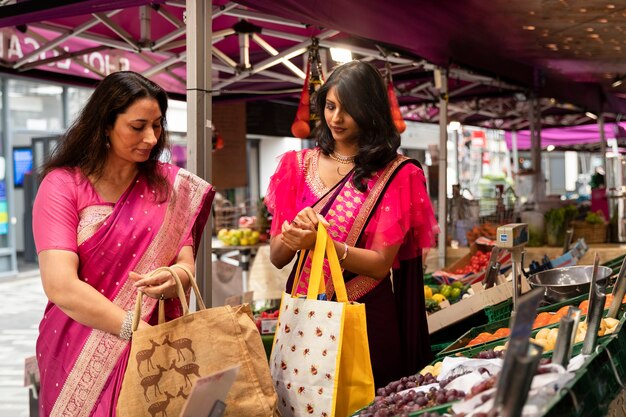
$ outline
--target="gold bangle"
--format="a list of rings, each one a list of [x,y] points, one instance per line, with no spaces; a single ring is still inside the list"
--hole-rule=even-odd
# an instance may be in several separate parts
[[[344,247],[344,252],[342,256],[339,260],[339,263],[342,264],[344,260],[345,260],[348,255],[349,248],[347,244],[344,242],[343,241]]]

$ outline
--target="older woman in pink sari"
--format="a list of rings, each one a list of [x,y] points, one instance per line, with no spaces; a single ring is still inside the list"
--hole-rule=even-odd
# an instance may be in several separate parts
[[[180,316],[177,299],[174,279],[166,274],[150,274],[161,266],[180,264],[194,270],[195,251],[209,214],[214,191],[210,184],[183,169],[157,160],[167,145],[165,126],[167,95],[160,87],[134,72],[118,72],[106,77],[98,86],[77,120],[63,137],[57,151],[44,167],[44,178],[37,195],[33,211],[33,225],[43,285],[49,302],[40,325],[37,356],[41,377],[40,416],[114,416],[118,396],[126,366],[134,302],[137,291],[145,292],[140,328],[151,325],[157,299],[165,299],[169,316]],[[190,284],[185,273],[179,273],[185,288]]]
[[[378,71],[369,64],[353,61],[336,69],[318,92],[317,105],[321,121],[318,131],[318,148],[285,153],[271,181],[265,201],[273,216],[270,256],[275,266],[281,268],[297,255],[303,257],[315,245],[317,222],[324,222],[333,240],[343,268],[348,298],[365,304],[370,353],[376,387],[380,387],[395,379],[417,372],[430,358],[430,347],[424,302],[422,258],[423,251],[432,245],[438,228],[426,190],[424,174],[418,162],[397,154],[399,136],[392,121],[385,85]],[[310,271],[310,259],[306,259],[296,292],[305,295]],[[334,293],[329,271],[325,264],[326,292],[329,299]],[[288,292],[294,284],[293,271],[286,288]]]

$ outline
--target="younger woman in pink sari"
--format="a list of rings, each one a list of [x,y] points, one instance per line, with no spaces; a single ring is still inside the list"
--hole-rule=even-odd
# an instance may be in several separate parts
[[[354,61],[336,68],[317,94],[317,107],[321,121],[317,132],[318,148],[284,154],[271,181],[265,201],[273,216],[270,256],[274,265],[282,269],[295,255],[306,256],[307,251],[314,248],[318,221],[325,224],[332,238],[343,268],[349,300],[365,303],[370,353],[376,386],[381,387],[391,381],[416,372],[431,359],[424,301],[422,259],[423,250],[431,247],[438,229],[426,190],[424,174],[419,163],[397,154],[400,139],[392,121],[385,84],[378,71],[370,64]],[[311,263],[309,258],[304,265],[297,292],[305,295]],[[333,290],[329,270],[325,264],[327,297],[333,297]],[[294,282],[293,271],[286,288],[289,292]]]
[[[77,120],[63,136],[58,149],[44,167],[44,178],[37,195],[33,210],[33,226],[44,290],[50,301],[42,318],[37,346],[37,358],[41,375],[40,416],[114,416],[118,396],[126,366],[134,302],[138,290],[150,296],[144,299],[140,328],[151,324],[158,298],[165,299],[170,317],[180,316],[176,294],[174,278],[166,274],[150,274],[161,266],[181,264],[194,271],[194,260],[198,242],[207,221],[214,192],[212,186],[198,177],[178,167],[157,161],[167,144],[165,122],[167,95],[160,87],[138,74],[131,72],[117,72],[106,77],[97,87]],[[187,274],[179,273],[185,288],[189,285]]]

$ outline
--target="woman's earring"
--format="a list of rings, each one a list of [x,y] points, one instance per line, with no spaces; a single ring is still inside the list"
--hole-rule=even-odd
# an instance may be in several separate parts
[[[106,148],[109,149],[110,149],[110,139],[108,136],[105,138],[106,144]]]

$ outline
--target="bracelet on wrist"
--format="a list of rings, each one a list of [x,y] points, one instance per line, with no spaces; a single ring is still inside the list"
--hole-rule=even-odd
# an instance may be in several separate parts
[[[348,255],[349,249],[348,245],[344,242],[344,252],[342,256],[339,260],[339,263],[342,264],[344,260],[345,260]]]
[[[126,314],[119,333],[119,337],[124,340],[131,340],[133,331],[132,326],[135,313],[134,310],[129,310]]]

